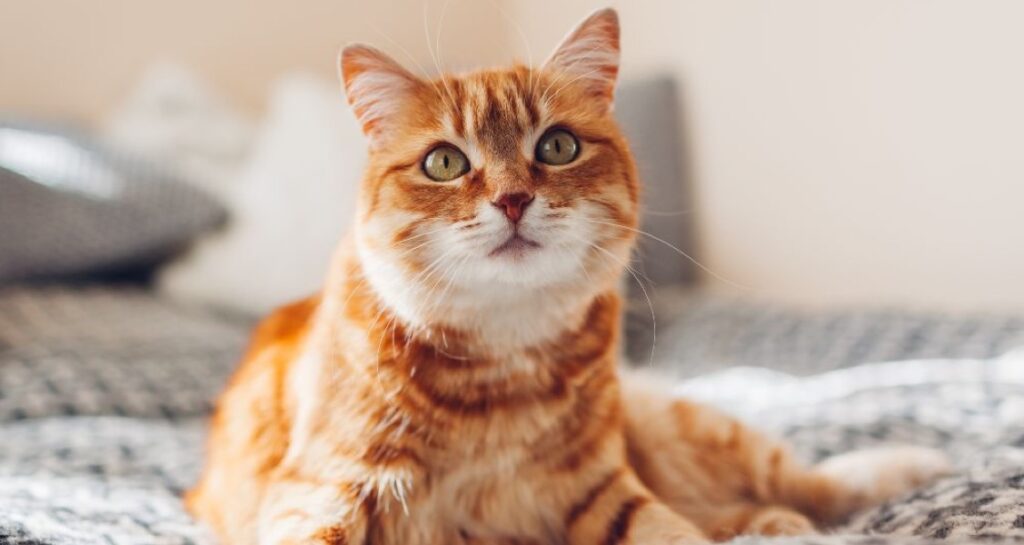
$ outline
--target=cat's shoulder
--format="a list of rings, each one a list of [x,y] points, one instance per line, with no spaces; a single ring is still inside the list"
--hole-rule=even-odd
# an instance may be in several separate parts
[[[316,310],[321,302],[321,295],[318,293],[282,306],[276,309],[260,321],[254,330],[246,354],[246,359],[258,353],[269,346],[293,343],[301,338],[310,327]]]

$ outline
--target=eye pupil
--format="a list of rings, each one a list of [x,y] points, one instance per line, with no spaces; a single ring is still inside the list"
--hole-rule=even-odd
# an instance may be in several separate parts
[[[448,154],[444,154],[443,163],[445,169],[448,169],[450,166],[450,158]]]

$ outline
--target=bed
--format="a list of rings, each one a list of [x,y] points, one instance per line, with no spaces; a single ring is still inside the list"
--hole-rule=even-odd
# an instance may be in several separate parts
[[[173,298],[152,278],[156,267],[185,244],[239,214],[229,198],[221,202],[178,181],[165,170],[111,153],[80,132],[0,121],[0,171],[0,543],[16,545],[158,545],[213,544],[212,537],[183,511],[180,498],[200,470],[205,423],[214,399],[240,356],[256,314],[218,312]],[[646,286],[658,321],[655,329],[646,295],[633,286],[626,316],[625,354],[632,366],[665,375],[678,394],[713,404],[789,441],[808,462],[855,448],[894,443],[934,446],[950,453],[957,465],[956,475],[860,514],[822,536],[770,540],[774,543],[889,544],[913,539],[964,542],[1024,542],[1024,350],[1024,315],[951,315],[892,308],[801,310],[695,289],[693,263],[662,245],[642,244],[638,278],[658,284]],[[646,208],[670,213],[649,215],[643,228],[678,247],[690,250],[688,202],[681,159],[677,91],[670,80],[653,80],[623,86],[616,111],[636,148],[647,190]],[[272,100],[270,116],[243,181],[272,181],[301,162],[311,176],[347,165],[310,163],[318,157],[340,159],[333,154],[293,144],[298,134],[326,135],[338,123],[335,93],[300,80],[281,86],[283,95]],[[267,267],[248,267],[247,287],[231,269],[213,267],[221,277],[177,275],[205,290],[251,302],[262,294],[244,290],[287,283]],[[26,163],[10,153],[27,146],[51,160]],[[242,254],[271,246],[258,237],[240,241]],[[172,156],[164,163],[202,165],[201,157]],[[195,151],[195,146],[155,144],[160,151]],[[321,180],[309,179],[312,200],[321,201]],[[216,258],[233,254],[216,245],[205,248]],[[231,245],[235,221],[218,243]],[[219,164],[195,174],[233,170]]]
[[[666,346],[663,360],[640,364],[677,377],[675,393],[718,406],[792,442],[800,456],[810,461],[855,448],[896,443],[934,446],[948,451],[957,463],[957,474],[859,515],[823,536],[772,541],[804,543],[891,543],[914,538],[934,540],[1024,542],[1024,351],[995,353],[1024,339],[1024,325],[1016,317],[957,317],[889,311],[885,315],[902,328],[874,329],[873,339],[860,324],[874,320],[872,312],[819,315],[701,294],[680,298],[677,311],[662,329],[676,330],[687,348]],[[213,544],[211,536],[184,512],[179,498],[200,469],[206,414],[243,347],[251,321],[167,301],[138,285],[14,285],[0,290],[0,542],[12,544]],[[886,346],[889,355],[939,354],[951,331],[972,332],[974,353],[953,358],[850,364],[864,346]],[[806,335],[819,339],[816,345],[784,341]],[[709,355],[729,365],[708,370]],[[821,338],[821,321],[831,324],[832,336]],[[823,349],[834,356],[828,362],[815,358]],[[818,360],[817,370],[800,363]],[[797,362],[788,369],[778,362]]]

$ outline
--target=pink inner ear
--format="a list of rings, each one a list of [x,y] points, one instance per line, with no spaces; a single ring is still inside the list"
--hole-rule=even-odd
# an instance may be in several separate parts
[[[408,101],[418,85],[418,79],[381,51],[367,46],[355,45],[344,48],[340,57],[340,70],[348,101],[361,124],[363,131],[372,141],[379,140],[385,132],[389,121],[399,113],[404,102]]]
[[[620,30],[616,12],[610,8],[596,12],[585,20],[567,36],[545,64],[545,68],[565,73],[588,87],[593,94],[610,99],[613,94],[619,66],[620,48]]]

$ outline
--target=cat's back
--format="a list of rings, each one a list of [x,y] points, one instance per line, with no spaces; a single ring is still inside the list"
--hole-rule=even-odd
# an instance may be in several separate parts
[[[191,512],[211,525],[222,535],[225,529],[254,531],[256,511],[266,478],[279,463],[288,448],[290,404],[286,395],[286,383],[289,371],[296,361],[310,329],[315,312],[320,303],[320,295],[315,295],[277,309],[260,322],[238,367],[218,401],[213,417],[207,447],[208,463],[199,483],[187,494],[186,503]],[[247,509],[222,509],[226,502],[253,504]]]

